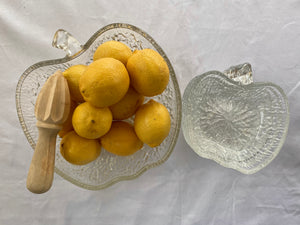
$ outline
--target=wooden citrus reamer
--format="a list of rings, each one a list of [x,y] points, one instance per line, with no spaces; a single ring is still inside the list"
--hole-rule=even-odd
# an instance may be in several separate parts
[[[37,119],[37,125],[39,134],[38,139],[33,156],[29,169],[27,180],[27,189],[34,193],[43,193],[49,190],[52,185],[54,170],[56,140],[57,134],[62,127],[63,122],[67,119],[70,109],[70,95],[67,82],[60,70],[51,75],[42,88],[37,98],[35,109],[35,116]]]

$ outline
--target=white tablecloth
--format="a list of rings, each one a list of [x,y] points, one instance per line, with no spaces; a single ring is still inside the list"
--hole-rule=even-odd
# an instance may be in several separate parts
[[[45,225],[61,224],[84,225],[94,224],[109,225],[125,224],[134,225],[206,225],[210,224],[283,225],[296,225],[300,224],[300,78],[300,0],[280,1],[220,1],[216,0],[202,1],[198,0],[106,1],[87,0],[83,1],[59,0],[44,1],[32,0],[21,1],[1,0],[0,5],[0,97],[0,114],[1,118],[0,131],[0,224]],[[75,36],[81,43],[85,43],[94,32],[106,25],[115,22],[128,23],[137,26],[151,35],[167,54],[175,70],[182,94],[187,84],[193,77],[209,70],[218,70],[222,71],[230,66],[249,61],[253,67],[255,81],[269,81],[281,86],[288,96],[290,107],[290,125],[287,139],[279,154],[271,164],[254,175],[244,175],[234,170],[225,168],[210,160],[199,157],[186,143],[181,132],[176,146],[170,158],[161,166],[151,169],[135,180],[120,182],[106,189],[98,191],[91,191],[80,188],[55,175],[53,186],[49,192],[41,195],[34,195],[26,189],[26,176],[33,152],[19,124],[15,104],[15,88],[21,74],[31,65],[39,61],[64,57],[64,53],[51,47],[52,38],[57,28],[64,28]]]

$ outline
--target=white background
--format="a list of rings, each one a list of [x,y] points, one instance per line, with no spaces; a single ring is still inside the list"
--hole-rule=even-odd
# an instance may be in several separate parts
[[[0,224],[45,225],[62,224],[87,225],[91,224],[112,225],[122,224],[151,225],[206,225],[211,224],[284,225],[296,225],[300,224],[300,78],[300,1],[264,0],[242,1],[198,0],[106,1],[86,0],[82,1],[60,0],[42,1],[34,0],[1,0],[0,5],[0,143]],[[33,152],[19,124],[15,104],[15,88],[21,74],[31,65],[40,61],[64,57],[64,53],[51,47],[52,37],[57,29],[64,28],[76,37],[81,43],[85,43],[93,33],[102,27],[115,22],[128,23],[137,26],[151,35],[167,54],[175,70],[182,94],[190,80],[195,76],[210,70],[218,70],[222,71],[230,66],[250,61],[253,68],[255,81],[269,81],[281,86],[288,96],[290,104],[290,124],[288,136],[280,153],[270,165],[254,175],[244,175],[231,169],[227,169],[210,160],[201,158],[192,151],[185,142],[181,132],[175,150],[165,164],[148,171],[135,180],[120,182],[104,190],[92,191],[82,189],[55,175],[53,186],[49,192],[41,195],[35,195],[26,190],[26,176]]]

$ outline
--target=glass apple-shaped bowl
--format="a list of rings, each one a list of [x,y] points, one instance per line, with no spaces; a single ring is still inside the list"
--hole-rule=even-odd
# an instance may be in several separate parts
[[[289,122],[289,111],[287,98],[282,89],[276,85],[271,83],[253,83],[251,65],[247,63],[240,65],[231,67],[223,73],[216,71],[207,72],[192,79],[185,90],[183,97],[183,108],[182,127],[184,136],[187,142],[196,153],[202,157],[210,159],[215,161],[223,166],[234,169],[246,174],[252,174],[260,170],[269,164],[278,154],[286,138]]]
[[[148,34],[136,27],[128,24],[115,23],[106,26],[98,31],[82,46],[74,37],[64,30],[58,30],[55,35],[53,41],[53,46],[64,50],[67,56],[64,58],[40,62],[29,67],[21,76],[17,85],[16,92],[16,99],[17,111],[21,126],[31,146],[34,150],[38,136],[38,131],[36,125],[36,119],[34,115],[34,109],[37,96],[41,88],[49,76],[59,69],[63,71],[72,65],[81,64],[89,65],[93,59],[93,55],[98,46],[106,41],[113,40],[119,41],[125,43],[133,50],[147,48],[151,48],[159,52],[168,64],[170,72],[170,81],[165,91],[159,95],[152,98],[162,103],[168,108],[171,118],[171,127],[169,135],[159,147],[151,148],[146,145],[140,150],[133,155],[124,157],[114,155],[102,149],[100,156],[95,161],[83,166],[78,166],[68,163],[61,155],[59,151],[60,138],[57,137],[55,165],[55,172],[67,180],[83,188],[94,190],[105,188],[119,181],[136,178],[148,169],[161,164],[167,160],[171,153],[177,141],[181,123],[181,97],[175,73],[169,60],[159,45]]]

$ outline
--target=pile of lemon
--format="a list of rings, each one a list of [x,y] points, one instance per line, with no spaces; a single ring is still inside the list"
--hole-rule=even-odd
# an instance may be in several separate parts
[[[151,147],[159,146],[168,135],[170,130],[171,122],[170,115],[166,107],[162,104],[152,99],[144,104],[144,97],[151,97],[161,94],[165,89],[169,81],[169,69],[167,64],[161,55],[154,50],[150,49],[136,50],[133,53],[130,48],[124,43],[116,41],[107,41],[99,46],[95,52],[92,63],[88,65],[75,65],[70,67],[63,72],[68,84],[72,101],[70,113],[59,134],[62,139],[60,143],[60,151],[62,155],[68,162],[78,165],[84,165],[96,159],[100,154],[101,150],[101,146],[107,151],[120,156],[127,156],[132,154],[141,149],[145,143]],[[134,116],[134,120],[133,124],[123,121]]]

